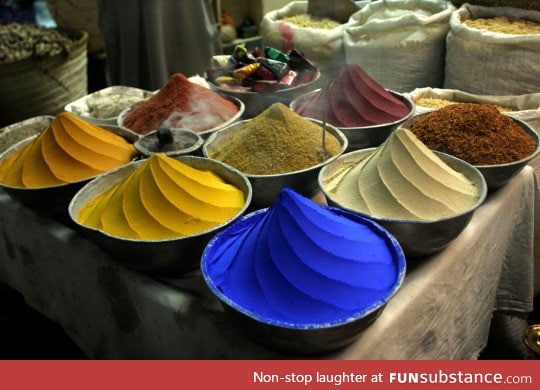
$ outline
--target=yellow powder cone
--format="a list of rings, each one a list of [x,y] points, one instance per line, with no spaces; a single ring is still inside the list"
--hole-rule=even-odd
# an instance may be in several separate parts
[[[206,203],[220,207],[230,207],[237,208],[242,206],[244,202],[243,194],[239,192],[232,186],[226,183],[218,176],[212,172],[197,170],[174,159],[166,159],[158,155],[158,161],[161,168],[172,180],[184,183],[183,189],[194,197]]]
[[[195,169],[162,154],[155,154],[144,162],[120,184],[112,188],[96,200],[89,201],[81,210],[78,218],[81,223],[104,231],[111,235],[125,238],[156,239],[163,239],[195,234],[208,230],[232,218],[243,206],[245,201],[243,192],[237,188],[224,182],[220,177],[210,172]],[[226,205],[219,204],[219,196],[211,199],[215,204],[211,204],[195,197],[190,193],[201,194],[204,198],[208,198],[207,193],[211,188],[224,192],[223,201]],[[189,178],[174,169],[188,172]],[[189,192],[185,190],[184,186],[189,187]],[[235,203],[235,207],[226,204]],[[167,171],[163,170],[163,165]]]
[[[117,191],[116,188],[112,188],[113,195],[108,200],[107,204],[103,206],[103,212],[100,219],[102,229],[106,232],[114,236],[136,239],[141,238],[137,232],[131,228],[125,215],[123,206],[124,204],[124,196],[125,188],[129,185],[130,181],[133,177],[132,173],[125,181],[121,183]]]
[[[23,187],[22,178],[22,164],[27,156],[32,144],[27,144],[22,147],[18,153],[14,153],[10,155],[5,157],[5,158],[0,165],[0,182],[6,185],[16,187]]]
[[[86,122],[69,113],[64,112],[58,115],[41,134],[26,147],[20,149],[12,155],[6,157],[0,164],[0,182],[8,185],[25,188],[37,188],[48,187],[87,179],[127,163],[136,156],[137,152],[133,145],[121,137],[107,130]]]
[[[209,230],[217,224],[212,221],[205,221],[197,219],[183,212],[167,199],[160,190],[151,170],[146,169],[141,176],[140,186],[141,200],[145,208],[153,217],[161,222],[165,226],[170,229],[178,232],[182,235],[187,235],[194,234],[203,230]]]

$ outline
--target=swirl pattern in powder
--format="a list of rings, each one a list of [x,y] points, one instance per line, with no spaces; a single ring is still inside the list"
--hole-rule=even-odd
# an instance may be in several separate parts
[[[327,122],[337,127],[363,127],[396,122],[409,114],[411,109],[406,103],[390,93],[369,76],[356,64],[348,64],[342,67],[337,77],[331,81],[327,88],[318,92],[303,95],[296,100],[294,106],[294,111],[303,116],[320,120],[324,118],[327,104]]]
[[[203,256],[203,272],[208,283],[214,285],[229,300],[253,317],[269,323],[309,328],[316,325],[342,323],[354,318],[385,301],[392,295],[402,276],[403,264],[399,264],[397,250],[383,233],[365,220],[344,211],[319,205],[286,188],[270,208],[252,214],[236,223],[215,238],[207,247]]]
[[[22,188],[41,188],[70,183],[90,178],[130,162],[138,153],[132,144],[121,137],[107,130],[89,123],[67,112],[63,112],[56,117],[38,137],[15,152],[7,156],[0,165],[0,182],[10,186]]]
[[[479,189],[463,174],[452,169],[423,144],[411,131],[401,128],[394,131],[390,137],[372,153],[359,161],[353,161],[337,170],[335,174],[325,180],[323,184],[335,201],[347,208],[377,217],[405,220],[433,220],[461,213],[471,208],[479,199]]]
[[[243,192],[236,187],[224,182],[222,178],[210,171],[199,170],[158,152],[143,162],[136,170],[120,183],[83,206],[78,217],[80,223],[103,231],[113,236],[122,238],[155,240],[179,237],[196,234],[213,228],[227,221],[236,215],[243,206],[245,201]]]

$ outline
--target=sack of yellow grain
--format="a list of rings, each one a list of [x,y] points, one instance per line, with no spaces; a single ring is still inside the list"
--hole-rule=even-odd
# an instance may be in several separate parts
[[[465,4],[452,14],[446,47],[445,89],[456,89],[474,94],[491,95],[521,95],[540,91],[540,63],[539,59],[540,47],[540,11],[508,7],[485,7]]]

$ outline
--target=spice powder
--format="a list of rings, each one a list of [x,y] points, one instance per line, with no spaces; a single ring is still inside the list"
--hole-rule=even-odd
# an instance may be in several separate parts
[[[431,149],[452,155],[475,165],[494,165],[515,162],[530,156],[536,149],[536,140],[510,117],[500,113],[495,106],[488,104],[458,103],[447,106],[423,116],[415,121],[409,128],[419,139]]]

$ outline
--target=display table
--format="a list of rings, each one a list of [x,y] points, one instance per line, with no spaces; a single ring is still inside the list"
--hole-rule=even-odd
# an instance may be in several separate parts
[[[217,300],[211,295],[197,272],[183,278],[160,280],[129,270],[119,265],[79,233],[58,223],[36,215],[0,191],[0,281],[21,292],[28,304],[63,326],[66,332],[90,358],[262,359],[275,358],[291,358],[268,350],[247,339],[225,313]],[[316,358],[353,359],[467,359],[476,358],[485,345],[494,308],[523,314],[532,310],[534,262],[538,268],[539,259],[534,259],[534,231],[539,222],[535,215],[535,202],[539,200],[538,187],[533,169],[528,166],[505,187],[491,194],[477,211],[466,229],[447,249],[433,256],[408,261],[407,275],[401,289],[390,301],[378,319],[351,345],[335,353]]]

